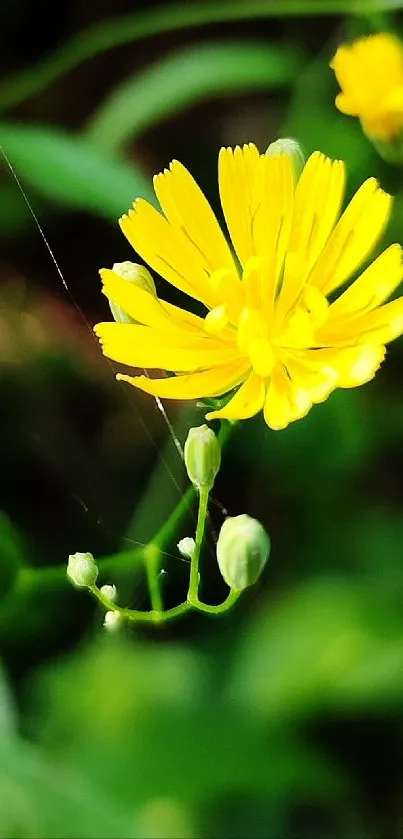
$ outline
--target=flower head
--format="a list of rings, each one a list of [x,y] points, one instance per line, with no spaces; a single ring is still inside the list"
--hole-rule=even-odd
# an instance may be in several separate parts
[[[323,401],[337,387],[352,387],[371,380],[385,355],[385,344],[403,332],[403,298],[384,303],[402,280],[401,248],[396,244],[388,248],[335,300],[336,293],[366,260],[380,237],[389,216],[391,199],[372,177],[364,182],[339,219],[344,190],[345,168],[341,161],[333,161],[316,151],[308,160],[297,182],[290,155],[261,155],[252,143],[241,148],[222,148],[219,157],[219,185],[222,208],[233,246],[232,251],[207,201],[188,171],[177,160],[153,180],[162,213],[140,198],[120,221],[122,230],[143,260],[174,286],[205,305],[204,318],[167,303],[110,270],[101,270],[104,294],[138,323],[102,323],[95,327],[106,355],[127,366],[171,371],[177,375],[161,377],[118,375],[145,392],[164,398],[183,399],[219,397],[237,388],[225,406],[206,415],[210,418],[244,419],[263,409],[265,421],[272,429],[281,429],[307,414],[313,404]]]
[[[381,33],[362,38],[350,44],[340,45],[330,65],[334,71],[342,91],[336,98],[336,106],[343,113],[360,118],[364,132],[374,140],[385,143],[395,140],[403,131],[403,44],[391,34]]]

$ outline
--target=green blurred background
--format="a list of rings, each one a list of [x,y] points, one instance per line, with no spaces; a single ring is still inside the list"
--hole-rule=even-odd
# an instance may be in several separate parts
[[[88,837],[319,839],[392,839],[403,836],[403,341],[394,342],[375,381],[355,391],[340,391],[287,431],[271,433],[260,418],[238,425],[228,443],[212,506],[211,529],[203,560],[205,598],[218,603],[225,592],[214,562],[214,535],[223,521],[222,504],[233,516],[244,511],[260,519],[272,536],[272,557],[263,579],[228,616],[216,620],[193,614],[176,623],[104,637],[101,614],[87,595],[73,590],[64,577],[68,553],[89,551],[102,560],[102,582],[117,582],[122,600],[136,608],[148,608],[144,570],[137,550],[164,522],[187,486],[185,472],[155,401],[118,383],[91,334],[92,324],[110,316],[99,285],[98,267],[134,258],[115,221],[138,194],[152,199],[150,178],[175,156],[189,167],[217,209],[216,159],[219,146],[254,141],[262,150],[279,135],[297,137],[307,154],[316,148],[348,162],[350,194],[370,174],[396,196],[394,215],[383,242],[403,241],[403,170],[381,161],[355,121],[334,110],[336,83],[327,64],[341,40],[381,29],[403,34],[403,3],[393,0],[266,0],[157,3],[128,0],[69,0],[56,6],[45,0],[3,0],[0,10],[0,141],[37,215],[67,283],[67,291],[5,161],[0,172],[0,471],[0,836],[32,839]],[[191,513],[167,546],[161,579],[166,605],[177,603],[185,593],[189,569],[174,545],[194,527]],[[204,414],[198,407],[167,403],[167,412],[181,441]],[[157,277],[158,289],[168,299],[178,301],[176,293]]]

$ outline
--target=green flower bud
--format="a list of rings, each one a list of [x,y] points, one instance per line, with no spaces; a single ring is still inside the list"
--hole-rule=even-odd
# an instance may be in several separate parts
[[[106,612],[104,619],[103,626],[107,631],[112,633],[117,631],[120,627],[122,623],[123,619],[121,615],[118,611],[111,610]]]
[[[217,543],[217,560],[222,577],[230,588],[240,591],[256,582],[268,559],[270,552],[270,539],[260,522],[246,514],[227,518],[221,528]]]
[[[77,552],[76,554],[70,555],[68,560],[67,575],[71,582],[78,587],[83,587],[87,588],[93,586],[97,579],[98,573],[98,569],[94,559],[91,553],[83,553]]]
[[[100,593],[109,601],[113,603],[116,599],[117,595],[116,585],[111,585],[105,584],[107,585],[103,585],[100,589]]]
[[[205,425],[190,429],[184,447],[184,455],[185,463],[188,475],[191,481],[198,489],[205,488],[211,490],[220,467],[221,459],[221,455],[220,446],[217,438],[212,429]]]
[[[289,138],[282,138],[270,144],[266,152],[266,156],[277,156],[281,154],[286,154],[291,158],[294,170],[296,180],[298,180],[305,165],[305,157],[299,144],[296,140]]]
[[[181,555],[190,559],[192,558],[194,552],[195,546],[195,540],[191,537],[183,537],[179,542],[177,546],[179,551]]]
[[[382,142],[374,138],[367,134],[366,135],[371,142],[378,153],[386,162],[395,165],[402,165],[403,161],[403,132],[388,141]]]
[[[133,283],[143,290],[149,292],[156,297],[156,288],[152,277],[149,271],[144,266],[128,261],[120,263],[115,263],[112,269],[118,276]],[[120,306],[112,301],[109,301],[110,308],[115,321],[119,323],[135,323],[137,322],[122,310]]]

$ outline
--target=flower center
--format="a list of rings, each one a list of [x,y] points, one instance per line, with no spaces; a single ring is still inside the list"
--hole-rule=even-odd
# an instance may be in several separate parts
[[[238,323],[237,342],[239,347],[249,358],[255,373],[264,378],[270,375],[275,362],[275,356],[271,345],[268,339],[268,328],[260,311],[247,307],[243,307]]]
[[[329,304],[327,298],[314,286],[307,285],[304,290],[298,302],[291,309],[279,327],[276,339],[276,344],[285,347],[290,347],[304,349],[311,347],[315,341],[315,332],[323,325],[327,318],[328,314]]]
[[[252,257],[244,267],[242,280],[228,269],[218,270],[211,275],[210,284],[218,299],[217,305],[206,314],[204,327],[209,334],[236,341],[240,351],[248,357],[255,373],[265,379],[270,375],[276,360],[276,355],[282,348],[305,349],[315,345],[315,331],[327,320],[329,304],[325,296],[314,286],[303,284],[303,275],[299,279],[299,291],[295,292],[295,281],[290,289],[289,274],[284,278],[277,298],[275,277],[271,276],[269,261],[261,257]],[[298,262],[299,269],[303,272],[303,267]]]

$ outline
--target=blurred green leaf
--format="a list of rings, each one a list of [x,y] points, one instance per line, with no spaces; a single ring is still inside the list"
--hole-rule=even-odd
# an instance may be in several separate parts
[[[399,613],[393,613],[379,600],[377,582],[373,587],[368,583],[354,585],[350,579],[334,579],[324,577],[309,581],[294,594],[290,594],[269,613],[263,612],[251,628],[237,659],[231,693],[234,702],[271,718],[287,720],[326,708],[358,705],[385,706],[390,702],[400,706],[403,696],[403,661],[402,620]]]
[[[19,535],[6,514],[0,510],[0,599],[12,588],[18,572],[21,566],[28,564],[27,558],[24,552],[23,546]]]
[[[233,0],[231,4],[226,0],[215,0],[215,2],[198,2],[167,5],[113,20],[109,19],[80,33],[35,68],[30,67],[0,85],[0,111],[12,107],[34,94],[85,61],[114,47],[165,32],[222,22],[290,16],[334,14],[357,14],[400,9],[403,0]]]
[[[335,107],[334,102],[338,87],[329,63],[334,51],[334,42],[326,51],[303,68],[296,80],[290,105],[283,127],[283,135],[296,137],[307,155],[318,149],[330,157],[346,161],[350,175],[349,188],[363,180],[368,176],[368,172],[375,173],[376,156],[370,142],[363,134],[359,121],[341,114]]]
[[[0,206],[1,232],[3,237],[11,236],[16,237],[22,234],[32,223],[32,218],[16,184],[10,178],[8,182],[5,181],[0,184]]]
[[[0,740],[8,734],[14,731],[16,726],[16,716],[14,708],[14,703],[11,691],[7,682],[5,673],[0,661]]]
[[[239,790],[278,798],[285,787],[303,795],[315,789],[320,796],[337,798],[341,789],[339,777],[323,760],[294,739],[287,730],[267,730],[263,747],[261,726],[249,712],[237,714],[224,702],[214,680],[214,672],[209,662],[193,651],[167,643],[151,646],[140,642],[130,645],[117,638],[103,640],[42,675],[37,682],[35,720],[47,720],[40,733],[52,749],[123,801],[137,806],[149,800],[161,798],[202,807],[214,797],[226,796]]]
[[[93,116],[87,133],[97,147],[107,150],[115,150],[140,133],[190,104],[209,98],[245,90],[265,89],[289,84],[298,72],[301,61],[295,49],[290,46],[266,43],[230,41],[223,43],[207,43],[180,50],[165,57],[142,72],[128,78],[114,90]]]
[[[54,741],[73,745],[86,740],[97,743],[106,748],[110,743],[128,737],[129,732],[141,727],[151,710],[156,708],[163,718],[172,708],[179,714],[190,708],[198,709],[203,701],[205,691],[208,685],[209,673],[206,660],[187,649],[176,647],[168,643],[163,646],[148,647],[138,642],[132,645],[121,637],[101,637],[94,643],[79,651],[67,661],[61,662],[40,676],[36,688],[36,699],[37,707],[48,703],[52,698],[52,715],[47,715],[43,733]]]
[[[85,778],[74,773],[65,766],[44,755],[39,748],[16,738],[2,737],[0,741],[0,838],[5,839],[10,836],[31,839],[52,839],[56,836],[72,839],[91,839],[95,836],[110,837],[131,837],[134,826],[134,814],[129,815],[109,797],[104,789],[102,793]]]
[[[36,188],[43,195],[66,205],[89,211],[106,218],[114,220],[131,205],[135,197],[139,195],[153,200],[150,186],[140,169],[134,165],[97,150],[89,143],[77,136],[67,134],[53,128],[7,123],[0,124],[0,143],[20,179]]]

